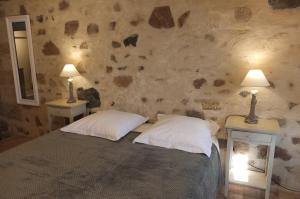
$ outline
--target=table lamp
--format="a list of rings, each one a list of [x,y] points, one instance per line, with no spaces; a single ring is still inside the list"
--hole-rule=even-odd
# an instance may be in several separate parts
[[[246,87],[266,87],[270,86],[270,85],[263,72],[261,71],[263,70],[255,69],[251,69],[253,70],[249,70],[249,71],[244,79],[241,84],[241,86]],[[252,89],[254,90],[251,90],[252,97],[251,101],[251,105],[249,115],[245,117],[245,122],[251,124],[257,124],[258,120],[257,121],[257,117],[255,114],[255,107],[257,102],[256,97],[257,92],[258,94],[258,90]]]
[[[61,77],[67,77],[68,79],[69,95],[69,99],[68,97],[67,103],[75,103],[76,101],[75,97],[74,99],[73,90],[73,81],[72,83],[73,79],[72,78],[76,76],[77,76],[81,75],[79,73],[73,64],[65,64],[63,69],[60,74]]]

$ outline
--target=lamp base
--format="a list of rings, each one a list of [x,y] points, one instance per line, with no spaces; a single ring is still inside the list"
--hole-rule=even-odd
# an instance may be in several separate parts
[[[74,99],[69,99],[68,98],[67,103],[75,103],[76,101],[75,97]]]
[[[72,78],[70,78],[68,79],[69,93],[69,97],[67,101],[67,103],[75,103],[76,101],[76,100],[73,94],[73,85]]]
[[[251,118],[249,114],[245,119],[245,121],[244,119],[245,123],[252,124],[257,124],[258,122],[258,120],[256,116],[253,118],[252,116]]]
[[[252,95],[250,110],[249,114],[245,119],[245,123],[252,124],[257,124],[258,122],[257,116],[256,116],[255,112],[256,102],[257,104],[256,96],[257,95],[253,94]]]

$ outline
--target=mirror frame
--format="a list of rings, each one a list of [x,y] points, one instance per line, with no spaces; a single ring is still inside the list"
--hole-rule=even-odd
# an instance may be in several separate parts
[[[19,16],[14,16],[6,17],[6,23],[7,27],[9,44],[10,48],[10,53],[12,65],[14,80],[17,103],[27,105],[38,106],[40,105],[38,91],[37,81],[35,67],[34,57],[33,52],[32,41],[31,30],[30,19],[29,15],[21,15]],[[16,53],[14,37],[13,28],[12,26],[13,22],[25,22],[26,28],[27,39],[29,56],[30,63],[31,77],[33,87],[33,91],[34,99],[26,99],[22,98],[20,83],[19,76],[17,60]]]

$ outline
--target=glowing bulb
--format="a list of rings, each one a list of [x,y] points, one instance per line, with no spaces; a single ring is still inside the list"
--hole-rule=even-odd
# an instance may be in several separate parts
[[[76,61],[81,59],[81,52],[79,51],[73,51],[71,54],[71,58],[75,60],[76,60]]]
[[[264,58],[265,60],[265,54],[261,52],[255,52],[248,55],[248,60],[250,64],[254,65],[261,64],[263,60]]]
[[[248,182],[249,178],[248,177],[248,156],[244,154],[237,154],[233,156],[232,161],[232,167],[233,176],[234,180],[245,182]]]
[[[253,61],[257,63],[258,62],[261,60],[262,60],[263,57],[262,53],[254,53],[253,56]]]

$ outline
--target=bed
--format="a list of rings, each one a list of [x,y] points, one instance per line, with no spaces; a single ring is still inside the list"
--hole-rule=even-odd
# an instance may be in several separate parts
[[[178,150],[161,148],[160,147],[141,144],[133,144],[132,141],[139,133],[132,132],[116,142],[94,137],[62,132],[58,130],[0,154],[0,199],[29,198],[61,198],[65,199],[72,198],[101,198],[114,199],[167,198],[189,198],[210,199],[215,198],[222,180],[220,159],[217,147],[213,144],[210,158],[202,154],[190,153]]]

